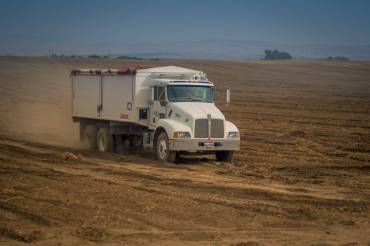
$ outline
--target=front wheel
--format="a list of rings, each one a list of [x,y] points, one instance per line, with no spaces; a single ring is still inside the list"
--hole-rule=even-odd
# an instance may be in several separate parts
[[[215,154],[217,161],[227,162],[231,162],[233,158],[233,151],[217,151]]]
[[[157,159],[162,162],[167,162],[174,163],[176,160],[177,155],[176,151],[173,151],[169,150],[169,142],[167,134],[164,132],[162,132],[158,137],[156,143],[155,150],[155,154]]]

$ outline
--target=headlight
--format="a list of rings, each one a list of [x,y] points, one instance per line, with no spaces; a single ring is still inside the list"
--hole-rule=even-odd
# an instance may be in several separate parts
[[[190,132],[174,132],[173,134],[173,138],[189,138],[191,137]]]
[[[228,138],[239,138],[240,137],[239,132],[229,132],[228,134]]]

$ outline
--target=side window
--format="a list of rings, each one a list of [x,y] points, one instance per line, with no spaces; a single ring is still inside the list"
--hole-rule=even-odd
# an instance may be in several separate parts
[[[158,101],[158,86],[154,86],[154,98],[153,96],[154,101]]]
[[[165,96],[165,88],[161,86],[154,86],[154,100],[157,101],[164,101],[166,97]]]
[[[165,101],[165,88],[163,87],[158,87],[158,100],[161,101]]]

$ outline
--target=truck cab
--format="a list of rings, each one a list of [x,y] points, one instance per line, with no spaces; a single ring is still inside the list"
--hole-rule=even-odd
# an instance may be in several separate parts
[[[159,160],[168,161],[174,161],[179,152],[208,152],[206,153],[214,152],[218,161],[230,161],[233,156],[233,151],[239,149],[240,141],[239,130],[234,124],[226,120],[223,114],[214,104],[213,93],[214,84],[203,78],[203,80],[183,80],[157,79],[153,81],[152,92],[152,98],[150,102],[150,108],[149,125],[154,131],[154,142],[155,154]]]

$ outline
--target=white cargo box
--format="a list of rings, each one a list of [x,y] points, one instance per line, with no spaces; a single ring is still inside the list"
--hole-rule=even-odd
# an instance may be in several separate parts
[[[204,74],[200,71],[173,66],[164,66],[164,67],[129,69],[106,69],[102,70],[94,69],[79,69],[71,71],[72,89],[72,117],[99,119],[117,121],[129,121],[147,125],[149,122],[139,120],[139,109],[145,108],[149,110],[149,102],[151,99],[151,89],[154,79],[165,78],[191,79],[195,76],[203,76]]]
[[[129,116],[132,112],[133,98],[133,85],[135,77],[134,73],[129,71],[125,73],[109,72],[103,72],[99,70],[91,70],[87,73],[82,70],[74,70],[71,75],[72,81],[72,94],[73,98],[72,109],[72,115],[75,117],[112,120],[128,120]]]

